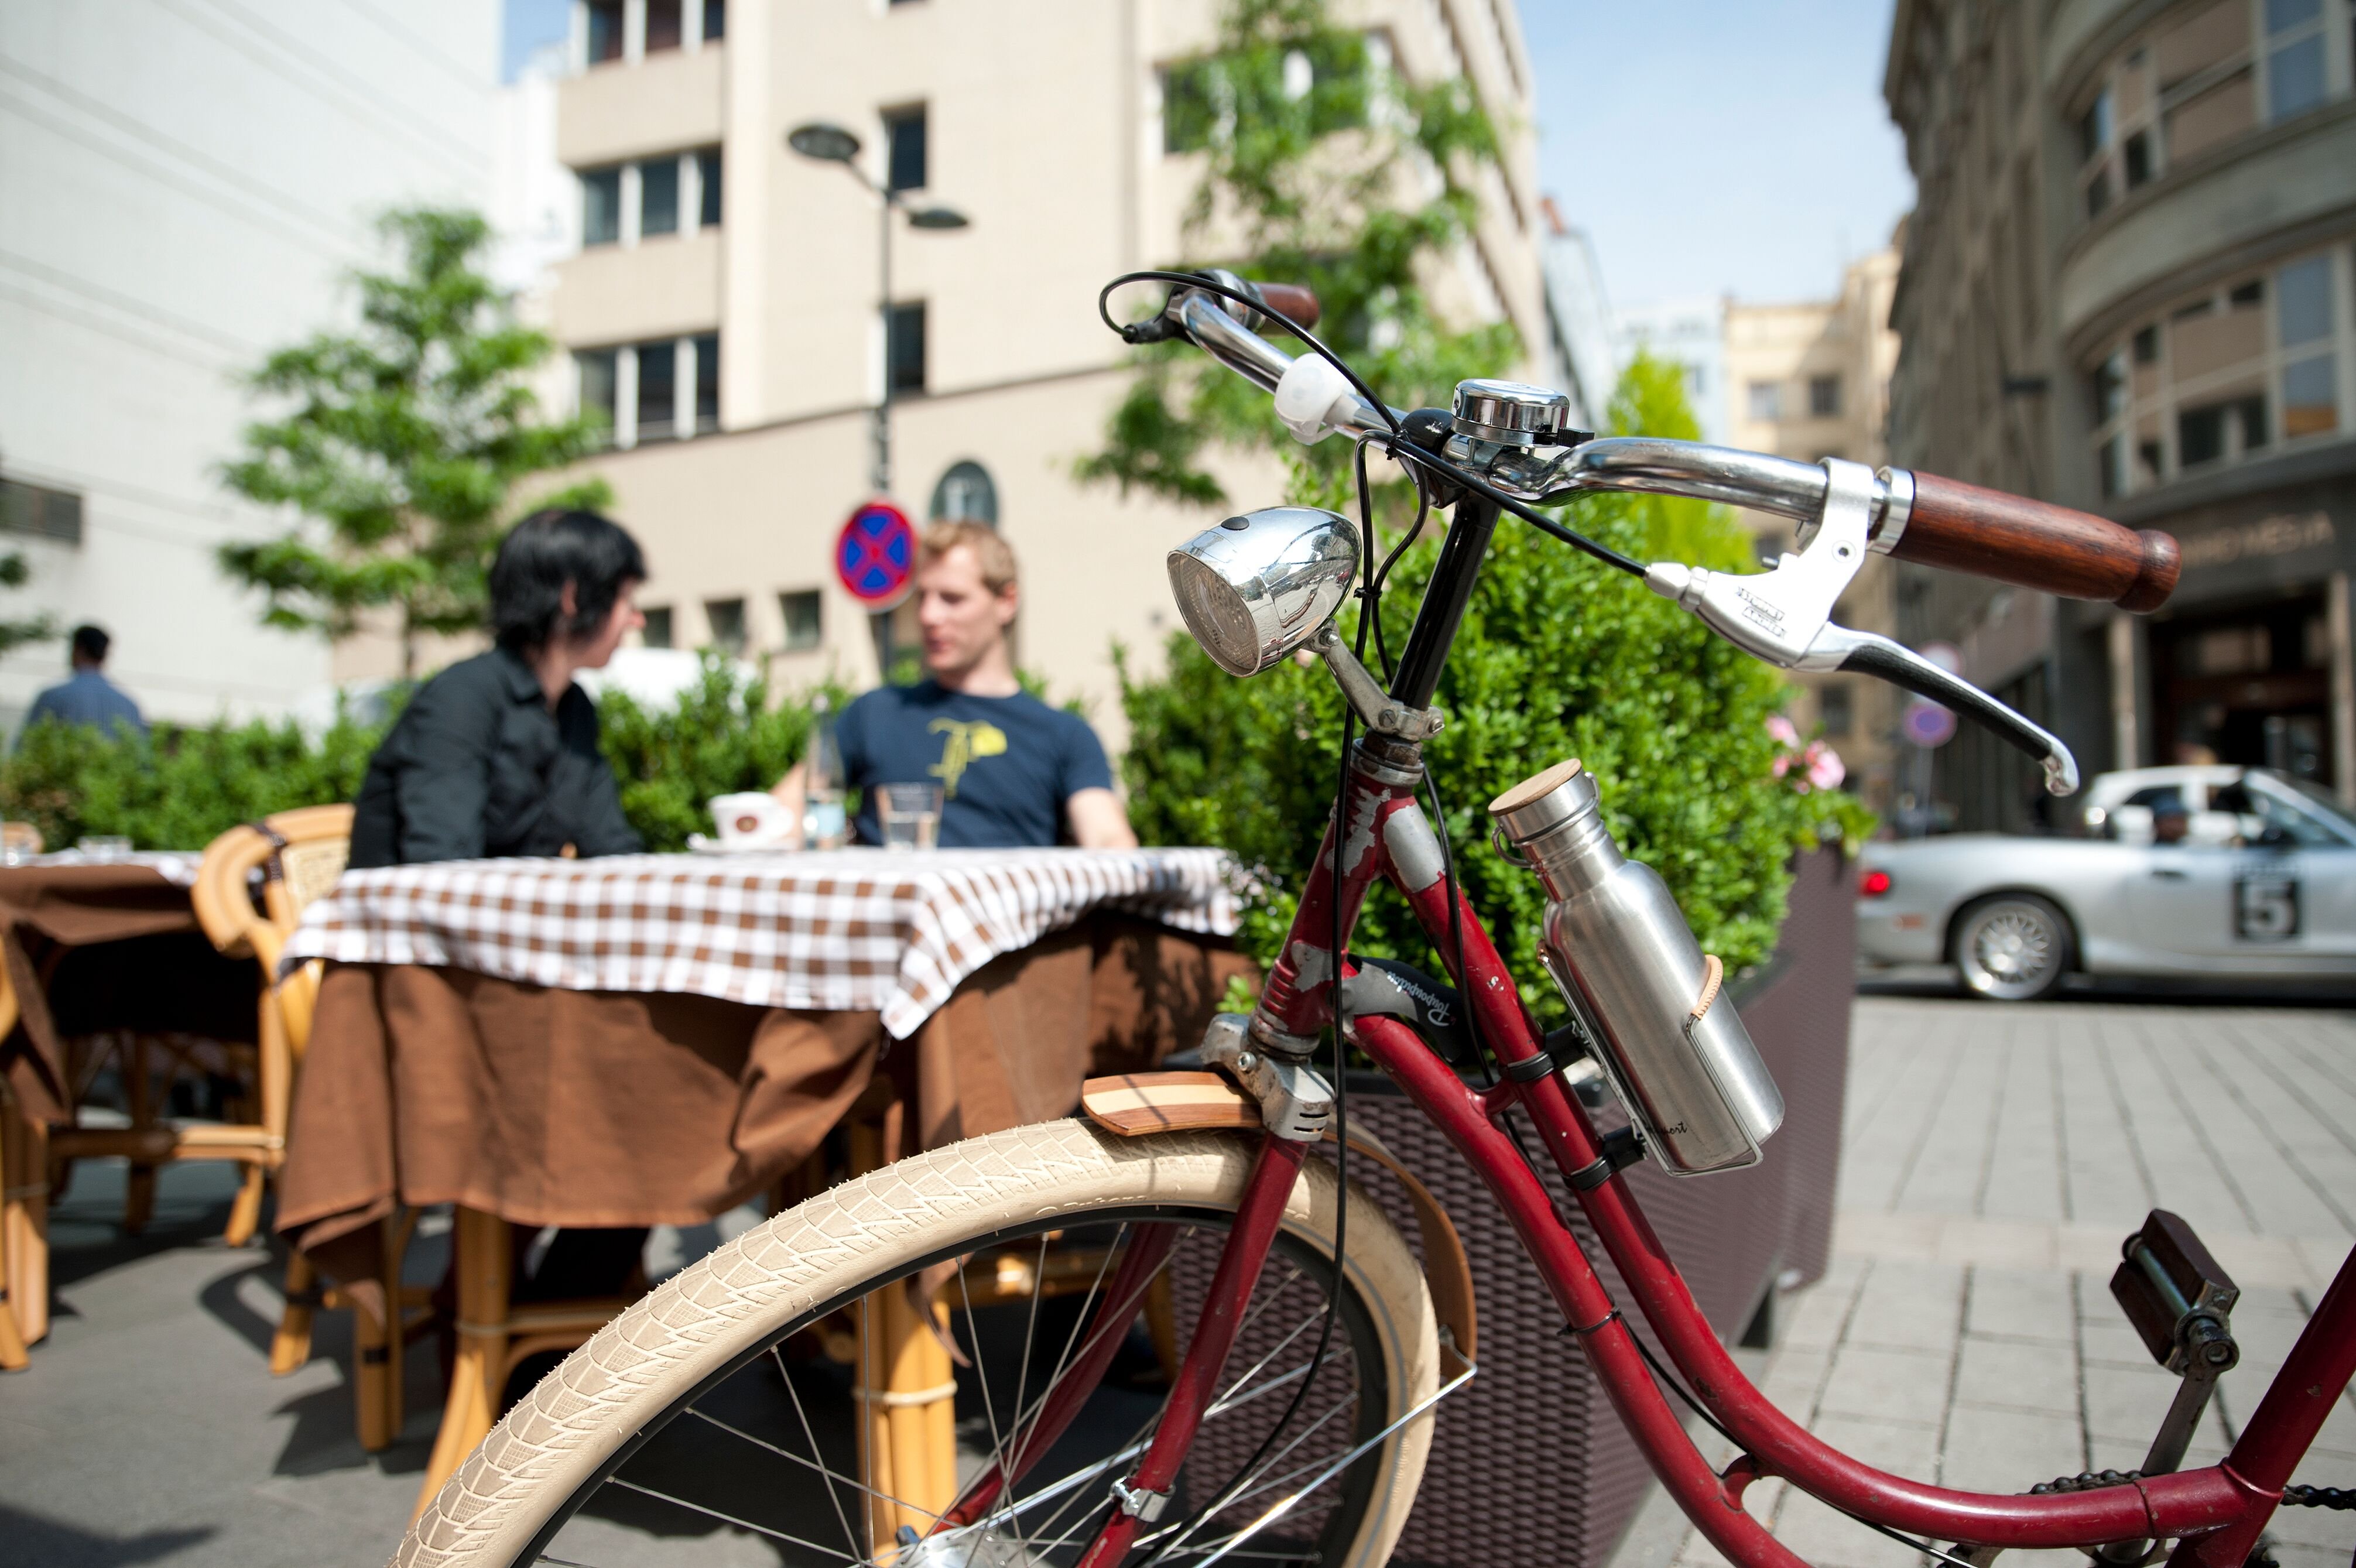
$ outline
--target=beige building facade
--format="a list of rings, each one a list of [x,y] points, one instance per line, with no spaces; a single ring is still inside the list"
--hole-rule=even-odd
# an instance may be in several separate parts
[[[1886,248],[1847,265],[1837,298],[1794,304],[1726,304],[1723,356],[1729,441],[1738,447],[1815,462],[1829,456],[1879,467],[1888,461],[1884,438],[1890,380],[1899,351],[1888,317],[1898,271],[1898,252]],[[1803,690],[1793,714],[1804,732],[1817,728],[1843,758],[1853,787],[1876,811],[1892,805],[1899,695],[1878,681],[1837,674],[1794,676]],[[1837,606],[1834,617],[1842,625],[1887,633],[1895,627],[1890,562],[1874,554]],[[1772,561],[1794,545],[1792,521],[1767,512],[1740,512],[1756,538],[1762,561]]]
[[[1097,319],[1097,292],[1123,270],[1216,259],[1181,231],[1204,160],[1166,146],[1160,93],[1165,72],[1214,42],[1215,0],[594,0],[575,5],[575,70],[558,90],[558,152],[581,180],[583,246],[559,265],[549,309],[580,401],[612,414],[616,448],[594,464],[648,550],[654,575],[642,593],[653,644],[730,647],[794,688],[831,674],[858,688],[879,679],[883,639],[833,570],[837,532],[871,494],[872,408],[892,373],[892,498],[915,519],[970,516],[1001,527],[1024,564],[1017,656],[1059,699],[1082,698],[1109,746],[1123,740],[1111,649],[1119,641],[1149,671],[1172,628],[1162,556],[1207,515],[1075,479],[1131,377],[1125,349]],[[1413,81],[1465,75],[1507,140],[1502,174],[1484,190],[1481,223],[1437,292],[1466,321],[1510,317],[1527,344],[1546,343],[1528,62],[1507,0],[1342,0],[1334,8]],[[879,199],[843,169],[789,151],[789,129],[830,121],[861,139],[860,168],[916,208],[953,208],[969,226],[932,231],[893,220],[891,364],[879,303]],[[1222,474],[1237,509],[1281,499],[1281,471],[1268,458],[1235,457]]]
[[[1963,648],[1967,675],[2057,731],[2087,771],[2184,759],[2271,765],[2356,800],[2356,652],[2349,630],[2349,573],[2356,567],[2356,7],[2331,0],[1900,0],[1884,89],[1919,181],[1893,314],[1903,345],[1892,392],[1891,447],[1897,462],[2059,501],[2177,535],[2184,546],[2182,582],[2168,607],[2147,618],[1906,567],[1899,592],[1903,628]],[[2031,826],[2032,767],[1969,731],[1940,754],[1935,793],[1959,826]]]

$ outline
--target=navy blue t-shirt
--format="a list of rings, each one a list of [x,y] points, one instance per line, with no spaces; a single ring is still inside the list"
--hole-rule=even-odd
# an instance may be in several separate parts
[[[836,729],[848,786],[868,791],[875,784],[940,781],[946,802],[937,842],[944,847],[1044,847],[1057,843],[1066,800],[1079,789],[1111,787],[1109,766],[1098,739],[1085,721],[1023,693],[1003,698],[949,692],[928,679],[910,687],[884,687],[865,693],[845,708]],[[882,842],[871,792],[857,819],[858,837],[869,844]]]

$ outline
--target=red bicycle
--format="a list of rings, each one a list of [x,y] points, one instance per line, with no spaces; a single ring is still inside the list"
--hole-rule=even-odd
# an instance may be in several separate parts
[[[927,1565],[1387,1562],[1419,1484],[1434,1406],[1481,1370],[1462,1246],[1423,1187],[1357,1128],[1316,1064],[1322,1037],[1364,1051],[1444,1133],[1506,1216],[1637,1446],[1709,1542],[1743,1568],[1792,1568],[1797,1560],[1741,1508],[1745,1487],[1772,1475],[1948,1563],[1983,1568],[2003,1549],[2078,1547],[2112,1567],[2244,1568],[2281,1505],[2356,1506],[2356,1493],[2293,1485],[2293,1470],[2356,1369],[2356,1259],[2343,1266],[2226,1459],[2178,1468],[2216,1378],[2233,1364],[2233,1284],[2180,1219],[2157,1211],[2126,1243],[2113,1293],[2181,1389],[2140,1470],[2049,1479],[2021,1496],[1963,1493],[1884,1473],[1814,1438],[1751,1385],[1713,1333],[1619,1173],[1642,1157],[1688,1176],[1753,1164],[1783,1113],[1779,1092],[1660,878],[1613,844],[1591,779],[1566,761],[1492,802],[1496,846],[1541,879],[1549,897],[1541,951],[1574,1022],[1543,1036],[1455,875],[1452,853],[1418,801],[1439,678],[1493,531],[1510,513],[1666,595],[1739,646],[1782,667],[1866,671],[1948,704],[2040,758],[2056,793],[2075,788],[2075,764],[2046,731],[1893,642],[1832,624],[1832,607],[1869,552],[2149,610],[2175,585],[2173,540],[1926,475],[1570,431],[1560,395],[1506,382],[1463,382],[1451,410],[1391,411],[1315,338],[1312,296],[1220,274],[1144,274],[1173,287],[1162,312],[1118,329],[1132,342],[1183,337],[1264,388],[1304,441],[1342,433],[1408,467],[1451,525],[1388,688],[1343,639],[1333,618],[1363,568],[1366,538],[1348,517],[1290,507],[1229,519],[1170,554],[1172,582],[1189,629],[1217,662],[1243,677],[1306,648],[1326,661],[1360,723],[1299,913],[1254,1014],[1216,1019],[1194,1069],[1090,1083],[1082,1117],[973,1140],[873,1170],[775,1218],[656,1290],[550,1374],[469,1458],[412,1529],[403,1564],[666,1562],[744,1549],[798,1563]],[[1533,509],[1599,488],[1664,492],[1772,510],[1802,521],[1802,548],[1761,575],[1634,563]],[[1348,931],[1378,878],[1411,905],[1453,982],[1350,955]],[[1575,1202],[1668,1357],[1655,1366],[1565,1221]],[[1388,1165],[1403,1181],[1430,1272],[1348,1169]],[[1735,1441],[1740,1455],[1717,1473],[1690,1442],[1665,1387]],[[1600,1133],[1574,1076],[1608,1083],[1630,1124]],[[1258,335],[1271,320],[1310,347],[1297,360]],[[1500,1070],[1482,1084],[1458,1069],[1485,1057]]]

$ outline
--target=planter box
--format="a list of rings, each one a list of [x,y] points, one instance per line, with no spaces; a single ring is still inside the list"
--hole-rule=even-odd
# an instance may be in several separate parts
[[[1560,1337],[1559,1313],[1484,1187],[1417,1110],[1379,1073],[1352,1074],[1348,1112],[1398,1154],[1445,1205],[1469,1252],[1477,1296],[1480,1377],[1440,1405],[1428,1469],[1396,1562],[1463,1568],[1538,1561],[1590,1568],[1607,1561],[1652,1477],[1575,1343]],[[1786,1099],[1786,1119],[1757,1166],[1724,1175],[1673,1179],[1646,1161],[1625,1174],[1713,1326],[1730,1342],[1752,1326],[1770,1330],[1778,1277],[1818,1278],[1828,1261],[1847,1066],[1855,944],[1853,892],[1847,864],[1837,852],[1819,852],[1800,861],[1776,954],[1734,990],[1740,1014]],[[1581,1219],[1577,1232],[1613,1297],[1645,1331],[1618,1276]],[[1416,1230],[1402,1195],[1377,1172],[1364,1176],[1413,1245]],[[1202,1281],[1177,1280],[1183,1313],[1199,1297]]]

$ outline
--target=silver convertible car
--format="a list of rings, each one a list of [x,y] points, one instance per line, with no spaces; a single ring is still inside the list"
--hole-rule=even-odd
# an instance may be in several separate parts
[[[1952,962],[1969,990],[1997,1000],[2030,1000],[2051,994],[2069,973],[2191,977],[2356,978],[2356,820],[2316,788],[2267,769],[2210,766],[2156,768],[2098,775],[2086,789],[2083,838],[1964,834],[1868,843],[1859,861],[1858,932],[1861,956],[1871,964]]]

